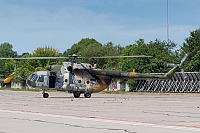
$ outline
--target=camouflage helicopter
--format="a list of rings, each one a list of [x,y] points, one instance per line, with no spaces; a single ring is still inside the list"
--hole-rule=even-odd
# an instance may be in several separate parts
[[[138,73],[133,70],[132,72],[118,71],[112,70],[98,69],[95,63],[93,67],[91,64],[87,63],[82,63],[78,62],[78,59],[83,58],[85,58],[74,54],[69,56],[67,58],[71,59],[71,62],[62,62],[62,65],[49,65],[47,68],[48,71],[37,71],[33,73],[27,78],[26,82],[29,87],[40,88],[43,90],[43,97],[48,99],[49,95],[49,94],[45,92],[46,90],[53,89],[63,91],[67,91],[73,94],[75,98],[79,98],[81,94],[84,94],[85,99],[86,98],[90,98],[92,93],[99,92],[107,88],[111,82],[112,79],[132,79],[136,80],[153,79],[163,80],[170,79],[178,68],[180,68],[183,72],[182,65],[183,63],[186,59],[188,55],[189,54],[185,54],[185,55],[181,61],[180,64],[176,64],[168,63],[165,65],[173,68],[170,71],[164,75],[149,74],[143,73]],[[117,56],[95,57],[89,57],[92,58],[115,58],[138,57],[151,57],[142,55],[140,56]],[[66,58],[66,57],[32,57],[28,59],[51,59]],[[26,59],[28,58],[11,58],[14,59]]]

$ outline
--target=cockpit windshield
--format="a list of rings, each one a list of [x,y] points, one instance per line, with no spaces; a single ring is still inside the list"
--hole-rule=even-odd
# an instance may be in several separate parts
[[[35,74],[31,74],[28,78],[28,79],[32,79],[33,78]]]
[[[32,81],[36,81],[38,77],[38,76],[39,75],[35,74],[32,79]]]
[[[32,74],[27,78],[32,81],[36,81],[38,77],[38,75],[34,73]]]

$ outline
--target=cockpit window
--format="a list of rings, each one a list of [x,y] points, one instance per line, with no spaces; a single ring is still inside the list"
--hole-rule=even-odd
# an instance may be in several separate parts
[[[39,76],[35,74],[31,79],[32,81],[36,81],[38,77]]]
[[[28,78],[28,79],[32,79],[35,75],[36,74],[31,74]]]

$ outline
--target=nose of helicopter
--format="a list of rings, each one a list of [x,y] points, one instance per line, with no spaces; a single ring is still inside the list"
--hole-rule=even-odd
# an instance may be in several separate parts
[[[36,87],[36,83],[30,79],[27,79],[26,82],[27,86],[31,88],[32,86],[33,88]]]
[[[36,74],[37,73],[33,73],[27,78],[26,82],[27,86],[31,88],[32,87],[36,87],[36,84],[34,79],[37,77]]]

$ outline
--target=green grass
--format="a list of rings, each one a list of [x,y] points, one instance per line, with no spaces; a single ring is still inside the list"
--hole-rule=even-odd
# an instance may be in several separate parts
[[[28,91],[39,92],[43,90],[39,88],[38,88],[0,88],[0,90],[4,90],[13,91]],[[57,92],[57,90],[54,90],[48,89],[45,91],[52,92]]]
[[[33,91],[37,92],[42,91],[42,89],[34,88],[35,89],[31,88],[27,89],[29,88],[0,88],[0,90],[4,90],[17,91]]]
[[[117,91],[107,91],[105,90],[98,93],[105,94],[131,94],[135,92],[120,91],[119,90]]]

